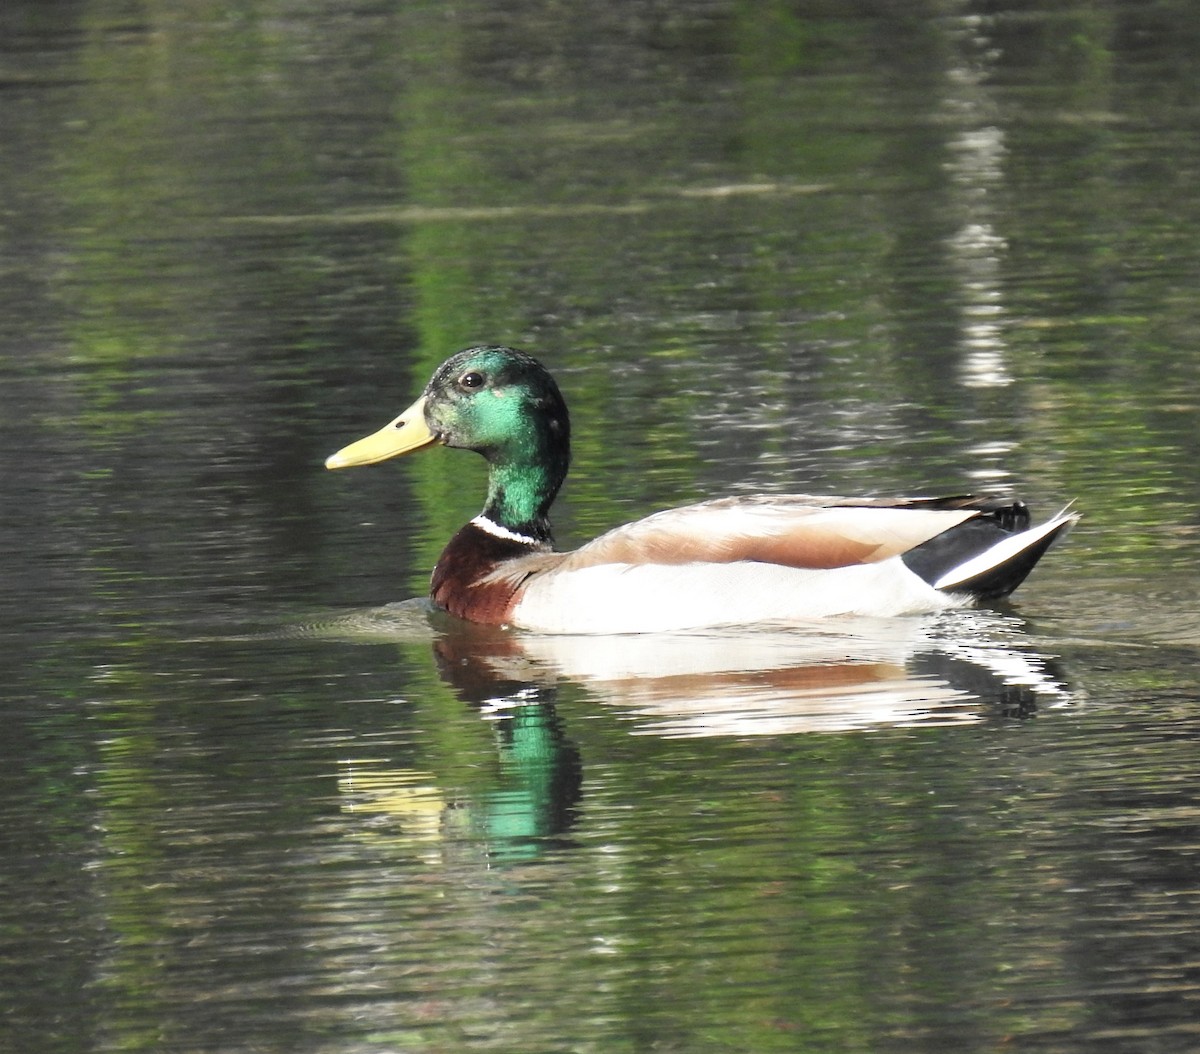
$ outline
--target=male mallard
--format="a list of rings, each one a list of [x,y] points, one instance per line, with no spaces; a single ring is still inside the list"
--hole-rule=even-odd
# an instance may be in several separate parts
[[[476,622],[564,633],[610,633],[671,630],[855,614],[878,616],[926,613],[1011,594],[1046,550],[1079,519],[1067,510],[1034,528],[1024,503],[985,497],[914,498],[889,500],[767,495],[721,499],[664,511],[614,529],[571,553],[554,552],[548,511],[568,471],[570,426],[566,405],[551,374],[531,356],[508,347],[482,346],[461,351],[440,365],[419,399],[389,425],[327,458],[329,469],[376,463],[436,443],[479,451],[489,462],[488,496],[482,512],[456,533],[440,556],[430,581],[432,602],[455,616]]]

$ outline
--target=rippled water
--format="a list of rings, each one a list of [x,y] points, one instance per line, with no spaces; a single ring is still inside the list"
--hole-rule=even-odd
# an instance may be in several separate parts
[[[0,9],[0,582],[4,730],[0,743],[0,1049],[7,1051],[945,1051],[1186,1052],[1200,1044],[1197,911],[1200,588],[1196,262],[1198,106],[1194,18],[1186,4],[982,6],[611,4],[560,10],[520,4],[150,4],[18,1]],[[452,450],[338,475],[322,459],[407,405],[444,354],[479,339],[522,344],[551,365],[572,406],[577,458],[554,520],[564,545],[661,507],[725,492],[1016,491],[1044,512],[1074,498],[1085,518],[1006,607],[913,619],[585,641],[455,625],[419,601],[440,545],[481,503],[482,466]]]

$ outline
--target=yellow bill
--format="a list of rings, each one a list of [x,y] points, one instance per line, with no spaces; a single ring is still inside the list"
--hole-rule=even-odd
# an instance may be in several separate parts
[[[398,417],[380,430],[341,449],[325,460],[326,469],[334,469],[373,464],[414,451],[435,442],[438,438],[426,425],[424,411],[425,399],[423,395]]]

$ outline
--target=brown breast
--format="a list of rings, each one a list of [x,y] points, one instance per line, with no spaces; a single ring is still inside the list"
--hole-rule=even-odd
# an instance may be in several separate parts
[[[498,537],[469,522],[455,534],[443,551],[432,574],[430,594],[433,602],[451,614],[473,622],[496,625],[508,622],[523,585],[524,576],[496,574],[504,565],[542,550],[536,543]]]

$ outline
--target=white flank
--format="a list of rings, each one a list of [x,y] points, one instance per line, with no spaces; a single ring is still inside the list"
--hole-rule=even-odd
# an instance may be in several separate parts
[[[1059,529],[1065,524],[1072,525],[1080,519],[1079,514],[1070,512],[1069,506],[1047,522],[1023,532],[1006,537],[984,552],[947,571],[934,584],[934,588],[941,590],[949,589],[976,576],[1005,563]]]
[[[543,632],[593,634],[655,632],[771,622],[786,622],[845,615],[889,616],[933,612],[967,604],[969,600],[936,590],[908,569],[897,556],[876,563],[833,569],[799,569],[757,562],[662,565],[605,564],[534,578],[513,613],[512,625]]]

